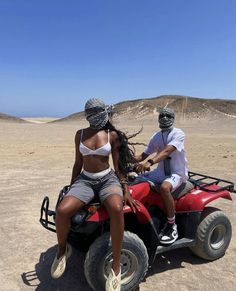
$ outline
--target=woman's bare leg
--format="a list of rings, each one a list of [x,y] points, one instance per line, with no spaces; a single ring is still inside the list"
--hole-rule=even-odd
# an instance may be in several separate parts
[[[65,253],[68,234],[69,234],[70,226],[70,220],[73,215],[82,207],[84,206],[84,202],[72,196],[66,196],[68,197],[64,197],[60,204],[58,206],[56,210],[56,217],[55,221],[56,225],[56,230],[58,242],[58,251],[57,256],[58,258],[62,256]]]
[[[116,194],[113,194],[108,197],[104,202],[104,204],[106,208],[110,218],[110,229],[112,244],[113,260],[112,264],[112,268],[117,276],[120,271],[120,265],[121,251],[123,238],[124,228],[124,223],[123,204],[123,200],[121,196]]]

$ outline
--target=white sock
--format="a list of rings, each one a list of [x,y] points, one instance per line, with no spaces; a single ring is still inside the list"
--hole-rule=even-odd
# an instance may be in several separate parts
[[[168,223],[171,224],[175,224],[175,215],[172,217],[167,217]]]

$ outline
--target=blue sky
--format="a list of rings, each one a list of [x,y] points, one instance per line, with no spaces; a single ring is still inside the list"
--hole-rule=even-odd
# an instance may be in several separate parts
[[[178,94],[206,98],[236,99],[236,0],[230,0],[100,0],[0,0],[0,112],[18,116],[63,116],[83,110],[84,104],[87,99],[94,96],[101,98],[107,103],[116,103],[121,101],[170,94]]]

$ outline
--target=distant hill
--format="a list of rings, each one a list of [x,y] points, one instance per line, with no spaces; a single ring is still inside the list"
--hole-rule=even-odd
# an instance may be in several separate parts
[[[236,100],[212,99],[195,98],[195,97],[176,95],[164,95],[162,96],[124,101],[113,105],[113,117],[114,121],[135,120],[141,121],[147,119],[152,119],[153,117],[158,115],[160,108],[167,106],[173,109],[176,114],[176,119],[190,119],[203,120],[236,119]],[[85,119],[84,112],[83,112],[78,112],[62,118],[51,121],[49,122],[51,123],[80,121]],[[0,113],[0,121],[15,122],[26,122],[31,121],[30,119],[26,120],[2,113]],[[46,122],[46,118],[44,122]]]
[[[14,122],[27,123],[27,121],[20,118],[9,115],[8,114],[0,113],[0,121],[10,122]]]
[[[85,118],[84,113],[84,111],[76,113],[70,115],[63,118],[60,118],[56,120],[49,122],[52,123],[62,122],[71,121],[75,121],[80,120]]]
[[[176,95],[165,95],[161,96],[150,98],[123,101],[113,105],[113,120],[136,119],[141,120],[148,119],[153,116],[158,114],[161,107],[167,106],[171,108],[175,111],[177,118],[192,119],[211,119],[232,118],[236,118],[236,100],[212,99],[207,99]],[[62,118],[52,122],[78,121],[79,120],[84,119],[84,112],[78,112],[63,118]]]

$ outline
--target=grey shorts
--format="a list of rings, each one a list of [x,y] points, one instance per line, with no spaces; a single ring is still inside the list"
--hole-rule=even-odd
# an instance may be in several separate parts
[[[72,196],[77,198],[86,204],[89,203],[97,194],[102,204],[106,199],[106,198],[113,194],[115,194],[120,195],[123,199],[123,191],[120,183],[118,178],[113,170],[111,170],[108,174],[101,178],[97,179],[93,179],[89,177],[82,173],[77,177],[75,181],[72,185],[66,196]]]

